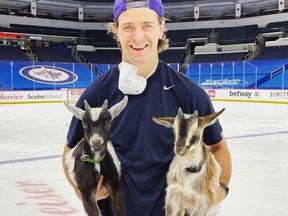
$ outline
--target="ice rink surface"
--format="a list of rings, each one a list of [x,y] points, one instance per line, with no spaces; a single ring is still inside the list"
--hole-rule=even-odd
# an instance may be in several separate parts
[[[0,216],[7,216],[23,215],[28,216],[47,216],[51,215],[68,216],[80,216],[85,215],[81,202],[77,198],[65,178],[62,169],[61,156],[71,116],[70,112],[66,110],[63,104],[24,104],[20,105],[0,105]],[[226,110],[219,118],[224,130],[232,156],[233,172],[230,184],[230,194],[222,203],[218,216],[287,216],[288,193],[288,105],[280,104],[260,104],[228,102],[213,102],[217,111],[225,106]]]

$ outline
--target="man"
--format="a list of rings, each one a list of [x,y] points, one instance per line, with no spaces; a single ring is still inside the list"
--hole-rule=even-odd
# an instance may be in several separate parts
[[[120,101],[127,94],[129,98],[128,104],[121,114],[113,120],[111,135],[115,150],[121,162],[122,168],[122,180],[125,193],[125,199],[128,216],[164,216],[164,201],[166,182],[166,175],[171,161],[174,156],[173,147],[174,138],[172,130],[160,126],[152,121],[152,116],[176,116],[179,106],[186,113],[192,113],[197,109],[200,116],[204,116],[214,111],[211,101],[204,90],[184,75],[171,68],[158,58],[158,53],[167,47],[168,41],[165,36],[165,27],[164,10],[161,0],[140,1],[116,0],[114,4],[114,23],[110,24],[109,31],[113,33],[122,51],[122,62],[98,78],[82,95],[76,105],[83,108],[83,101],[87,100],[92,107],[100,106],[106,98],[109,102],[109,107]],[[220,179],[221,185],[211,185],[214,192],[214,203],[217,204],[223,200],[227,194],[227,186],[229,182],[231,173],[231,163],[230,154],[219,122],[205,129],[204,142],[211,146],[211,150],[222,167],[222,174]],[[84,136],[81,122],[73,118],[71,122],[63,155],[63,162],[65,162],[65,154]],[[113,215],[110,211],[107,191],[102,185],[102,178],[97,185],[96,197],[101,208],[104,216]],[[66,176],[79,196],[77,189],[66,174]],[[185,197],[190,200],[193,206],[193,197]]]

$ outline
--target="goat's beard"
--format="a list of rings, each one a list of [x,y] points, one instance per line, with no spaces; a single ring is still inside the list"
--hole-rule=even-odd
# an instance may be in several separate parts
[[[90,148],[92,152],[99,152],[97,151],[103,152],[104,151],[106,147],[105,143],[102,143],[99,147],[95,147],[89,143]]]

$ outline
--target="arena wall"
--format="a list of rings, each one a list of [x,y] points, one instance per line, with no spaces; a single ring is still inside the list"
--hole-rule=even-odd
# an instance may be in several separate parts
[[[60,90],[53,90],[31,91],[0,91],[0,105],[6,104],[41,103],[62,103],[63,101],[67,101],[70,103],[76,103],[82,93],[86,89],[64,89]],[[207,94],[208,94],[212,101],[221,101],[242,102],[265,103],[271,103],[288,104],[288,90],[264,90],[242,89],[206,89]]]

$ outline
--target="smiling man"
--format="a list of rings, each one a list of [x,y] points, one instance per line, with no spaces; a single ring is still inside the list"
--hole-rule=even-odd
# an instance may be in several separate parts
[[[118,28],[115,29],[115,33],[118,40],[122,49],[122,60],[128,63],[132,64],[136,66],[138,70],[138,75],[145,77],[149,76],[149,71],[151,71],[155,68],[158,63],[158,42],[162,37],[164,33],[164,20],[159,21],[158,17],[159,15],[149,8],[142,7],[140,8],[136,8],[132,10],[128,10],[120,14],[118,18]],[[135,17],[132,21],[130,17]]]
[[[116,66],[96,79],[93,84],[87,88],[78,101],[76,106],[83,108],[83,103],[85,99],[93,107],[101,106],[104,100],[108,99],[110,107],[120,101],[124,95],[128,95],[128,104],[121,114],[114,119],[111,131],[111,136],[115,150],[120,160],[122,169],[122,181],[125,193],[125,199],[128,216],[164,216],[164,202],[166,183],[166,175],[171,161],[174,156],[173,148],[174,137],[171,129],[162,127],[152,121],[152,116],[176,116],[179,107],[186,113],[193,113],[197,109],[200,116],[205,116],[215,111],[211,102],[205,91],[183,74],[170,67],[158,58],[158,53],[168,48],[168,40],[165,35],[165,25],[164,10],[161,0],[140,1],[116,0],[114,4],[114,22],[109,24],[108,31],[113,34],[122,52],[122,61]],[[215,192],[213,200],[216,205],[226,197],[225,185],[229,183],[231,172],[231,165],[230,154],[219,121],[213,125],[206,128],[204,134],[204,140],[206,144],[211,146],[211,150],[222,167],[222,174],[220,179],[221,185],[211,185]],[[74,118],[71,122],[67,137],[67,142],[64,148],[63,159],[64,164],[66,153],[76,146],[78,142],[83,136],[83,129],[80,121]],[[97,188],[96,198],[104,216],[112,215],[107,190],[102,185],[102,179],[99,180]],[[67,175],[66,175],[76,192],[78,191]],[[191,202],[193,206],[193,197],[187,197]]]

